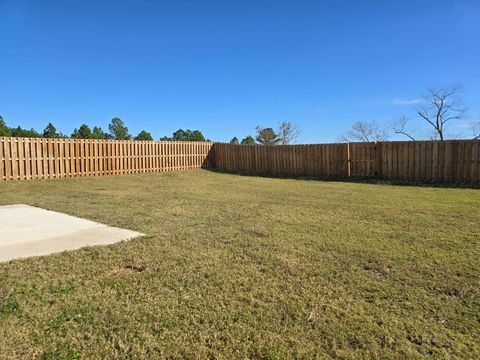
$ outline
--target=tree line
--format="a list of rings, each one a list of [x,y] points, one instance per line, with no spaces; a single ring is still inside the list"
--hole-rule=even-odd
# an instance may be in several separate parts
[[[468,119],[467,108],[462,105],[461,93],[462,87],[457,85],[443,88],[429,89],[427,95],[414,107],[415,119],[404,116],[395,119],[389,123],[381,125],[375,121],[355,121],[350,128],[336,139],[340,142],[356,141],[361,142],[386,141],[393,135],[402,136],[409,140],[414,141],[418,139],[442,140],[459,137],[454,134],[447,132],[447,127],[451,122]],[[86,123],[74,129],[73,133],[69,136],[57,131],[53,123],[48,123],[42,133],[38,132],[34,129],[24,129],[20,127],[8,127],[0,115],[0,136],[58,138],[131,140],[154,141],[151,133],[145,130],[140,131],[136,136],[132,136],[124,122],[118,117],[113,118],[108,126],[108,132],[95,125],[92,130]],[[230,139],[230,144],[237,144],[286,145],[295,142],[301,131],[299,127],[291,122],[284,121],[279,124],[277,128],[256,126],[254,135],[249,135],[240,140],[237,136]],[[170,136],[161,137],[159,141],[209,141],[199,130],[179,129]],[[480,119],[471,126],[473,139],[480,139]],[[422,123],[429,130],[427,134],[420,134],[419,127]]]
[[[153,137],[150,132],[143,130],[139,132],[136,136],[132,136],[129,132],[128,128],[120,118],[116,117],[112,119],[108,126],[108,131],[104,131],[101,127],[94,126],[92,130],[87,124],[82,124],[79,128],[75,128],[70,136],[57,131],[56,127],[50,121],[42,132],[39,132],[34,129],[24,129],[20,126],[16,127],[8,127],[2,116],[0,116],[0,136],[11,137],[51,138],[93,139],[131,140],[144,141],[153,141]],[[201,131],[197,130],[188,130],[179,129],[170,137],[164,136],[159,141],[207,141]]]

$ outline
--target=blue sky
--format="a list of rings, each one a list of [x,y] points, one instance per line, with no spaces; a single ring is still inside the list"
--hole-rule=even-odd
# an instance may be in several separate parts
[[[451,131],[468,133],[467,125],[480,117],[480,0],[332,1],[182,1],[97,1],[0,0],[0,113],[9,124],[42,130],[48,122],[53,122],[59,130],[68,134],[82,123],[106,127],[113,116],[121,117],[134,135],[144,128],[158,138],[181,128],[199,128],[211,140],[224,141],[254,133],[255,126],[274,127],[282,120],[294,122],[303,129],[298,143],[332,142],[356,120],[386,122],[399,115],[414,115],[410,102],[416,102],[429,87],[462,83],[464,103],[469,107],[470,120],[452,125]]]

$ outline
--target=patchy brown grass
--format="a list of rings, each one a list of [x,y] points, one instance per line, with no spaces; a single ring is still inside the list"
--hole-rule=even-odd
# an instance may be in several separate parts
[[[359,184],[249,177],[200,171],[111,177],[0,183],[0,204],[25,203],[143,232],[146,237],[105,247],[94,247],[42,257],[19,260],[0,264],[0,358],[78,359],[83,358],[421,358],[478,358],[480,354],[480,192],[476,190]]]

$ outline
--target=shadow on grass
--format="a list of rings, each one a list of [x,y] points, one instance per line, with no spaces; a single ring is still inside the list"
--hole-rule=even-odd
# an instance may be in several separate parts
[[[399,179],[383,179],[372,177],[330,177],[308,176],[295,176],[272,174],[265,173],[263,174],[256,174],[242,171],[228,170],[209,168],[209,171],[217,173],[230,174],[242,176],[247,176],[268,178],[302,180],[315,181],[352,183],[371,184],[383,185],[402,186],[431,187],[429,188],[451,188],[474,189],[480,189],[480,183],[456,182],[444,183],[446,182],[433,182]]]

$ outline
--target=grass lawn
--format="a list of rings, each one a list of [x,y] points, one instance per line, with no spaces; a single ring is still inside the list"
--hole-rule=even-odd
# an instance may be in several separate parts
[[[24,203],[146,233],[146,237],[105,247],[95,247],[43,257],[0,263],[0,358],[30,358],[63,359],[92,358],[261,358],[270,359],[297,358],[480,358],[480,190],[439,188],[248,177],[203,171],[0,183],[0,204]]]

